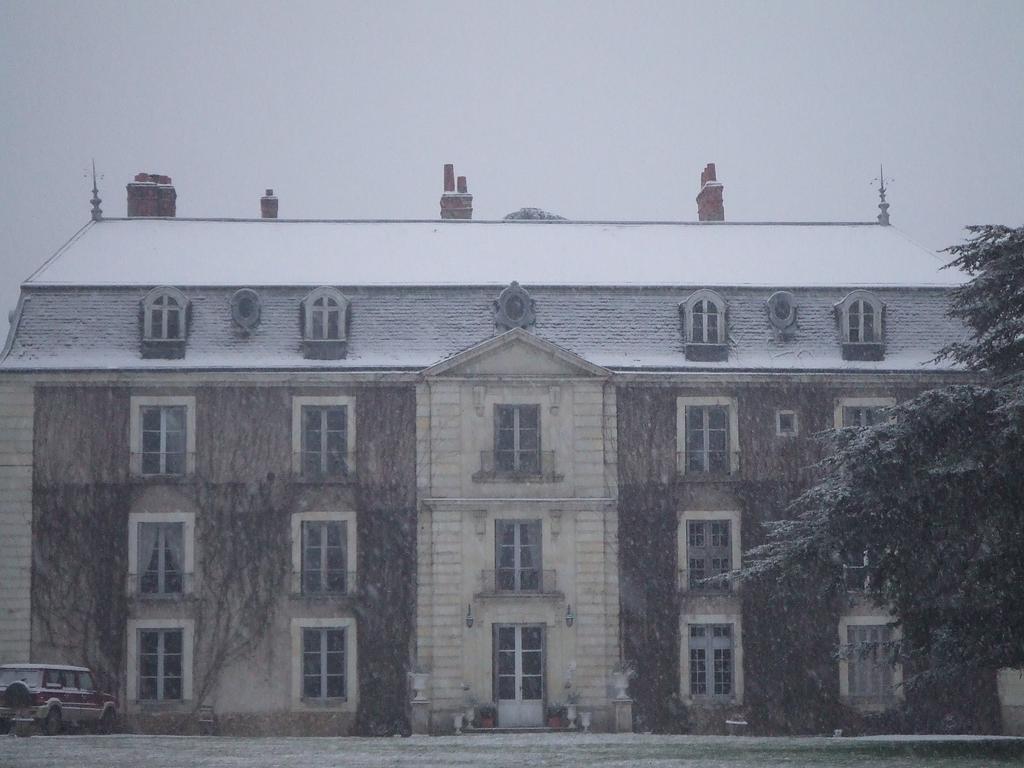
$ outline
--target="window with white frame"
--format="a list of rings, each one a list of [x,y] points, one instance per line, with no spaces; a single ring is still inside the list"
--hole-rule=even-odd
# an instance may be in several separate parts
[[[542,589],[542,561],[541,538],[542,527],[540,520],[496,520],[495,525],[495,591],[536,592]]]
[[[153,477],[179,477],[190,474],[195,470],[195,398],[190,396],[132,396],[130,403],[131,410],[130,427],[132,474]]]
[[[836,305],[840,315],[843,342],[849,344],[882,344],[882,315],[884,304],[873,294],[867,291],[858,290],[852,292]]]
[[[740,537],[741,513],[736,510],[686,510],[681,513],[677,534],[680,590],[697,594],[728,593],[734,588],[733,583],[726,579],[715,578],[739,569],[741,560],[741,544]]]
[[[293,397],[293,449],[294,455],[293,470],[306,479],[316,481],[331,481],[346,480],[354,474],[354,458],[355,436],[354,411],[355,399],[350,397]]]
[[[683,474],[692,476],[727,475],[735,472],[738,468],[738,425],[735,400],[731,398],[713,397],[709,398],[691,397],[679,397],[677,401],[677,449],[679,453],[679,469]]]
[[[729,624],[709,624],[688,624],[689,684],[689,693],[692,698],[731,699],[734,695],[734,673],[733,626]]]
[[[799,433],[799,423],[796,411],[790,410],[776,410],[776,435],[780,437],[796,437]]]
[[[889,410],[897,404],[894,397],[857,397],[855,398],[840,398],[836,401],[835,412],[835,424],[837,428],[848,427],[860,427],[871,426],[890,419]]]
[[[346,337],[346,319],[348,300],[339,290],[328,287],[320,287],[311,292],[304,300],[304,338],[308,341],[343,341]]]
[[[138,512],[129,514],[128,542],[130,591],[141,597],[174,597],[191,591],[191,579],[194,562],[194,512]]]
[[[726,339],[725,302],[720,295],[710,290],[702,289],[691,295],[682,305],[687,344],[724,344]]]
[[[868,710],[880,710],[892,705],[901,694],[902,666],[893,662],[890,643],[899,639],[899,629],[890,625],[891,618],[881,615],[853,615],[840,618],[839,638],[842,649],[840,656],[840,695],[856,707]]]
[[[686,553],[687,571],[687,589],[698,591],[711,591],[728,589],[727,582],[707,582],[711,578],[727,574],[732,570],[732,545],[731,522],[727,520],[685,520],[687,541]]]
[[[151,291],[143,300],[144,312],[143,330],[145,339],[152,341],[177,341],[185,339],[188,300],[180,290],[170,287],[159,287]]]
[[[132,702],[149,703],[170,703],[186,701],[192,699],[192,661],[193,653],[194,619],[129,619],[127,629],[127,665],[128,675],[127,688]]]
[[[347,557],[347,523],[343,520],[307,520],[301,522],[302,552],[301,588],[303,594],[313,595],[320,594],[344,594],[348,592]]]
[[[291,621],[293,650],[292,659],[292,699],[296,706],[330,707],[350,711],[355,709],[358,690],[356,679],[356,652],[357,644],[355,619],[349,617],[339,618],[296,618]]]
[[[310,511],[293,514],[291,521],[293,580],[293,592],[310,597],[353,594],[356,586],[356,560],[355,513],[350,511]]]
[[[139,522],[138,527],[138,549],[141,563],[145,566],[140,572],[139,593],[157,595],[182,594],[184,582],[184,522]]]
[[[308,628],[302,629],[303,655],[303,699],[310,700],[346,699],[346,629],[338,627]]]
[[[140,629],[138,633],[139,651],[138,700],[181,700],[183,696],[183,629]]]
[[[540,410],[537,404],[506,405],[497,404],[495,411],[494,470],[499,473],[534,475],[541,473],[540,430]]]

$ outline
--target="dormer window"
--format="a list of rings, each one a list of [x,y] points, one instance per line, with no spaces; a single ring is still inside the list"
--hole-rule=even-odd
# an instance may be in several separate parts
[[[682,314],[686,354],[687,360],[704,361],[725,361],[728,357],[728,349],[726,341],[726,327],[725,302],[723,298],[713,291],[703,289],[695,292],[679,306]]]
[[[339,290],[329,287],[321,287],[311,292],[303,302],[303,344],[305,357],[312,359],[344,359],[347,349],[346,327],[349,301]]]
[[[884,305],[877,297],[866,291],[859,290],[851,293],[841,302],[836,305],[841,325],[843,352],[843,358],[847,360],[881,360],[885,356],[882,335],[882,316]]]
[[[152,290],[143,301],[143,326],[142,357],[149,358],[179,359],[184,357],[188,315],[188,300],[180,290],[172,287],[159,287]]]

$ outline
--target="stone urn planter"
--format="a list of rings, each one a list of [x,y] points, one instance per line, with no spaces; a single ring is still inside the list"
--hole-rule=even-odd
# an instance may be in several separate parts
[[[588,711],[580,712],[580,724],[583,731],[589,733],[590,731],[592,720],[592,713]]]
[[[628,694],[629,674],[624,671],[614,671],[611,676],[612,685],[614,692],[614,698],[619,699],[624,699],[628,698]]]
[[[424,672],[414,672],[410,674],[411,684],[413,691],[413,700],[418,702],[425,701],[424,691],[427,686],[429,675]]]
[[[570,727],[574,727],[577,717],[577,703],[569,703],[566,707],[566,716],[568,723]]]
[[[462,712],[454,713],[453,722],[456,735],[461,735],[463,727],[463,720],[464,716]]]

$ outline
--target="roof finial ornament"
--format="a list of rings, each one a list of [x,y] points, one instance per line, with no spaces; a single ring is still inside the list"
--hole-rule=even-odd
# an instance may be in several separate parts
[[[90,201],[92,206],[91,213],[91,217],[93,221],[98,221],[102,220],[102,210],[100,206],[102,200],[98,197],[97,177],[94,158],[92,161],[92,197]],[[103,179],[102,174],[99,178]]]
[[[879,208],[880,212],[877,218],[879,224],[886,226],[890,225],[890,219],[888,211],[889,205],[886,200],[886,190],[887,192],[886,181],[891,182],[895,179],[885,177],[881,163],[879,177],[873,180],[878,182],[879,186],[878,190],[880,199]]]

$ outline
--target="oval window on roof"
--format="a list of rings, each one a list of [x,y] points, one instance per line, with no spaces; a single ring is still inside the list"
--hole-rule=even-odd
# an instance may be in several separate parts
[[[779,291],[772,294],[767,301],[769,320],[772,326],[781,331],[789,330],[794,326],[796,319],[796,304],[792,293],[785,291]]]
[[[239,289],[231,298],[231,307],[232,319],[238,326],[246,330],[250,330],[256,327],[259,323],[261,315],[260,297],[253,289]]]
[[[502,290],[494,304],[495,324],[505,329],[520,328],[525,328],[533,324],[535,320],[534,302],[526,290],[521,287],[517,282],[513,281],[509,286]]]

